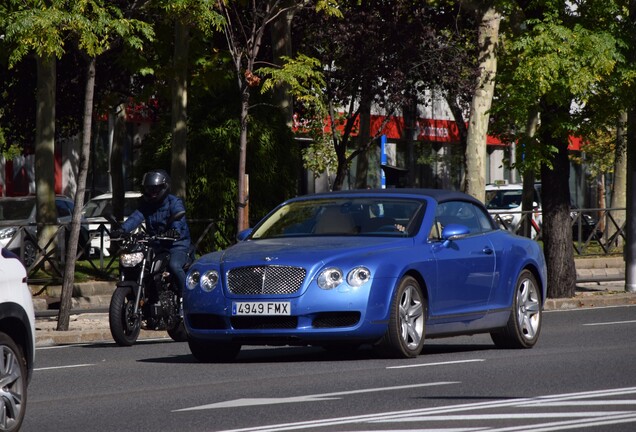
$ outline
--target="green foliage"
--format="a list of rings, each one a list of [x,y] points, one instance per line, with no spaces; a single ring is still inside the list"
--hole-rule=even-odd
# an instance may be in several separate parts
[[[210,35],[215,31],[220,31],[225,22],[224,17],[216,11],[217,0],[161,0],[158,5],[170,16],[173,16],[194,27],[200,30],[205,34]]]
[[[193,81],[189,103],[187,192],[186,203],[193,239],[198,239],[209,220],[216,220],[216,229],[212,238],[208,234],[199,248],[200,251],[209,251],[232,244],[236,236],[236,211],[240,124],[236,113],[239,109],[240,99],[233,85],[232,77],[221,70],[214,70],[211,63],[205,62],[206,69],[197,71],[197,79]],[[276,205],[297,194],[300,162],[300,152],[282,116],[268,104],[269,100],[264,98],[251,109],[249,145],[250,156],[248,160],[250,220],[252,226]],[[169,105],[161,105],[160,123],[154,125],[150,134],[145,137],[141,155],[136,168],[136,177],[140,179],[142,173],[152,168],[170,169],[171,147]],[[227,78],[212,83],[207,75]]]
[[[5,36],[7,41],[13,44],[8,65],[12,67],[30,53],[42,58],[53,57],[60,58],[67,50],[66,44],[70,35],[76,38],[79,48],[90,57],[99,56],[109,49],[115,39],[122,38],[128,45],[137,49],[142,49],[144,40],[151,40],[155,37],[152,27],[146,23],[138,20],[125,18],[119,9],[101,0],[54,0],[50,2],[33,0],[17,4],[15,9],[5,9],[1,21],[5,26]]]
[[[302,117],[299,121],[298,132],[307,136],[310,140],[309,145],[302,150],[302,158],[304,167],[312,171],[316,177],[325,172],[334,172],[337,167],[337,155],[333,145],[332,138],[325,130],[325,120],[328,116],[327,106],[328,102],[324,89],[326,85],[320,60],[299,53],[296,58],[282,57],[284,64],[281,68],[265,67],[258,69],[259,75],[267,77],[262,83],[261,93],[265,93],[277,86],[285,84],[289,87],[289,91],[294,97],[298,107],[302,107]]]
[[[522,171],[531,170],[537,173],[542,162],[550,166],[557,149],[526,135],[526,123],[540,102],[574,107],[569,117],[560,118],[558,122],[552,122],[555,136],[566,136],[570,134],[586,132],[593,113],[586,109],[612,80],[618,65],[624,60],[619,49],[621,42],[608,23],[600,24],[598,20],[611,19],[611,12],[601,17],[599,9],[593,9],[597,15],[593,17],[585,14],[592,13],[590,9],[579,9],[580,15],[557,13],[544,9],[540,18],[529,19],[502,37],[502,49],[499,55],[496,97],[492,109],[494,124],[491,131],[509,141],[519,141],[516,167]],[[614,2],[608,2],[603,8],[608,11]],[[600,3],[590,2],[601,8]]]
[[[64,53],[64,39],[66,35],[61,29],[65,28],[68,22],[68,13],[66,12],[67,0],[52,0],[48,6],[44,1],[32,0],[17,4],[15,10],[8,9],[3,12],[7,13],[2,18],[2,22],[5,29],[5,35],[6,41],[14,44],[9,60],[9,66],[12,67],[31,51],[41,58],[54,57],[60,58]]]

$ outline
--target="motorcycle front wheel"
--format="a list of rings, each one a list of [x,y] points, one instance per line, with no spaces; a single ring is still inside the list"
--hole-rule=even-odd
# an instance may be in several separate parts
[[[112,295],[109,310],[109,325],[111,334],[116,343],[121,346],[132,346],[136,341],[139,335],[141,328],[140,316],[134,314],[134,306],[136,299],[135,293],[131,287],[127,286],[118,286]]]

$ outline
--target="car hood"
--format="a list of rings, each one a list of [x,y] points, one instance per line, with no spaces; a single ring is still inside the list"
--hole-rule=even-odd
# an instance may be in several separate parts
[[[413,242],[413,238],[361,237],[333,237],[313,237],[252,240],[240,242],[221,253],[213,253],[201,258],[200,263],[214,263],[232,266],[239,264],[286,264],[293,265],[314,264],[318,262],[325,262],[344,257],[354,255],[358,258],[379,253],[385,254],[388,249],[404,246]]]

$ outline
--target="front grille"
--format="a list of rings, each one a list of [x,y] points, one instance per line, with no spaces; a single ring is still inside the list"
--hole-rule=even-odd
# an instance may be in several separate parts
[[[275,266],[253,266],[249,267],[241,267],[230,270],[227,275],[228,288],[231,293],[242,295],[254,295],[263,294],[267,295],[286,294],[292,294],[298,291],[302,285],[306,273],[305,269],[297,267]]]
[[[294,329],[297,327],[298,319],[294,316],[265,316],[259,317],[246,316],[242,317],[231,317],[231,324],[234,329],[253,330],[278,329]]]

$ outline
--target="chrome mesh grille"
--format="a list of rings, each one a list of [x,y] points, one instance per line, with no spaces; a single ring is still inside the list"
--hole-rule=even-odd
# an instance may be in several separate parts
[[[227,275],[228,288],[231,293],[243,295],[254,295],[263,294],[267,295],[286,294],[291,294],[297,292],[302,285],[306,273],[305,269],[297,267],[275,266],[253,266],[249,267],[241,267],[230,270]]]

